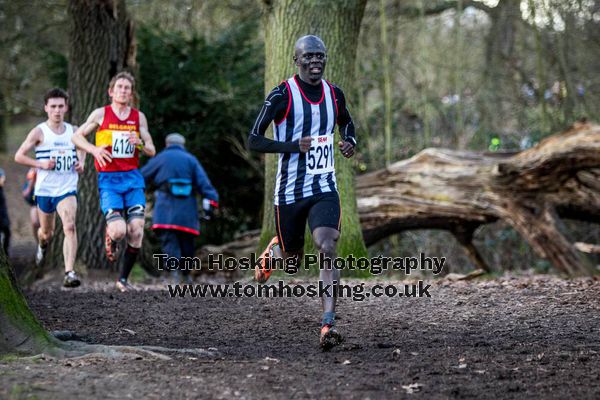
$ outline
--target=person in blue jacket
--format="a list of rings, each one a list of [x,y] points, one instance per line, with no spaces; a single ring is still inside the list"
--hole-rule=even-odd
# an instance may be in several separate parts
[[[141,172],[147,184],[157,187],[152,222],[152,228],[160,239],[162,251],[170,257],[194,257],[194,238],[200,234],[200,226],[196,193],[200,194],[203,198],[202,205],[205,221],[212,217],[214,209],[218,207],[218,194],[209,179],[198,159],[185,149],[185,139],[180,133],[171,133],[165,138],[166,148],[151,159],[142,167]],[[182,268],[183,281],[187,283],[191,282],[189,271]],[[178,271],[174,269],[173,274],[174,279],[181,280]]]

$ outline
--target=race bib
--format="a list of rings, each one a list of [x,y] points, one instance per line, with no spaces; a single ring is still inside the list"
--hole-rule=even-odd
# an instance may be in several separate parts
[[[55,164],[54,171],[60,173],[67,173],[72,171],[74,163],[76,162],[72,149],[67,149],[61,150],[55,149],[50,152],[50,158],[55,160]]]
[[[112,131],[112,158],[133,158],[135,151],[135,146],[129,142],[129,138],[131,133],[128,131]]]
[[[324,135],[320,136],[314,137],[311,148],[307,154],[307,173],[314,175],[328,173],[334,171],[333,135]]]

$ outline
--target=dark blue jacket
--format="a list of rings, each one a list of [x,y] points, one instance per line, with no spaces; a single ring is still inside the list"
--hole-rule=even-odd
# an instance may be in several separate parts
[[[218,193],[212,185],[199,161],[181,146],[177,145],[170,145],[151,159],[140,170],[147,184],[153,184],[159,188],[155,193],[155,204],[153,212],[153,229],[174,229],[198,235],[200,230],[198,214],[198,204],[195,192],[210,200],[214,207],[218,205]],[[188,179],[192,182],[195,193],[188,197],[175,197],[168,191],[167,184],[168,180],[173,178],[181,178]]]

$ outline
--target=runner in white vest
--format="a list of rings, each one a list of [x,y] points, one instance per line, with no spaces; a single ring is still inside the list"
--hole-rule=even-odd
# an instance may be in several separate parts
[[[78,177],[83,171],[85,152],[76,150],[71,139],[76,128],[63,120],[68,108],[68,94],[61,89],[56,88],[48,91],[44,98],[45,105],[44,109],[48,116],[47,121],[41,123],[31,130],[25,140],[15,154],[15,161],[37,169],[37,177],[34,189],[34,196],[39,216],[40,226],[38,233],[38,249],[36,255],[36,263],[41,263],[50,240],[54,236],[55,224],[55,212],[61,218],[64,234],[63,250],[65,269],[64,287],[75,287],[80,285],[80,281],[73,268],[77,251],[77,237],[75,224],[77,207],[77,189]],[[35,158],[26,155],[35,148]]]

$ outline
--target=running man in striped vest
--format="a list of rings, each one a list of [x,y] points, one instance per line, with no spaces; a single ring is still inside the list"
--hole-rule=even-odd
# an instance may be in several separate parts
[[[337,122],[342,138],[337,145],[345,158],[353,157],[356,143],[354,126],[341,89],[322,78],[327,59],[326,47],[319,37],[310,35],[299,38],[295,45],[294,61],[299,73],[276,86],[267,97],[249,136],[249,146],[251,150],[266,153],[279,153],[274,198],[274,211],[277,236],[273,238],[261,256],[263,264],[255,270],[255,279],[260,283],[266,282],[271,273],[265,261],[270,256],[287,258],[294,257],[299,262],[303,254],[305,225],[307,221],[316,247],[326,257],[332,259],[336,256],[336,244],[340,234],[341,210],[334,169],[334,129]],[[322,296],[323,313],[320,342],[321,347],[326,350],[342,341],[342,335],[334,328],[336,299],[332,296]],[[331,295],[340,281],[340,271],[321,265],[320,278],[324,285],[332,285]],[[273,120],[274,124],[274,141],[265,137],[265,131]]]
[[[147,119],[142,112],[130,106],[133,97],[135,81],[132,75],[122,71],[112,78],[109,84],[108,94],[111,98],[111,104],[94,110],[83,125],[73,135],[73,144],[94,156],[96,169],[98,173],[98,183],[101,209],[106,218],[105,248],[108,261],[117,262],[118,244],[126,238],[127,245],[116,286],[118,290],[124,292],[134,289],[127,280],[142,246],[145,209],[144,179],[138,169],[140,152],[150,157],[154,156],[156,151],[148,129]],[[96,130],[95,145],[87,141],[86,137]]]
[[[77,209],[77,193],[78,175],[83,172],[85,157],[84,151],[77,151],[71,140],[77,127],[65,122],[64,117],[68,109],[68,95],[63,89],[55,88],[47,92],[44,98],[44,109],[47,114],[48,119],[31,130],[25,140],[15,154],[15,162],[37,169],[37,176],[34,188],[34,196],[39,217],[40,227],[37,234],[38,238],[38,247],[36,255],[36,264],[41,263],[49,243],[54,234],[56,212],[61,219],[64,234],[63,251],[65,270],[65,275],[63,283],[65,287],[75,287],[80,285],[80,280],[73,269],[78,246],[75,222]],[[35,148],[35,160],[26,154]]]

